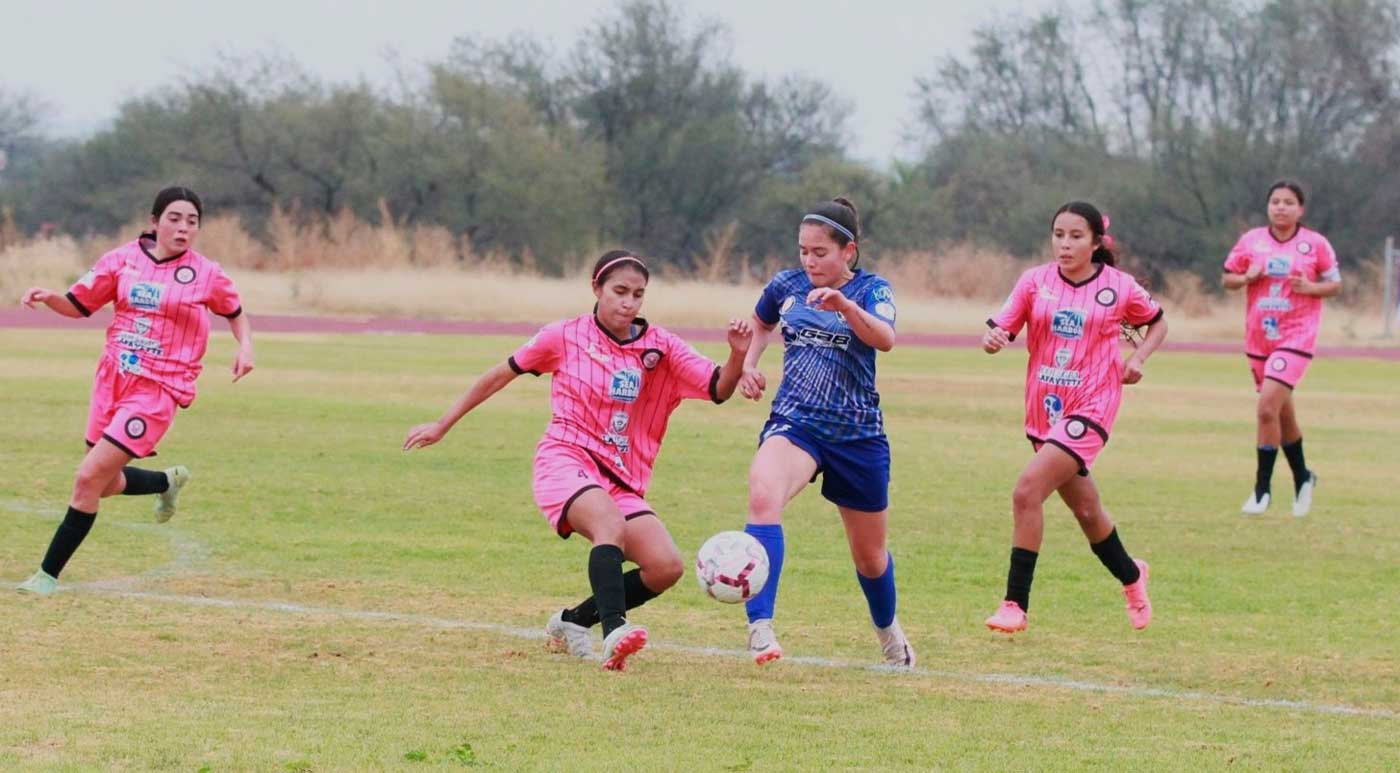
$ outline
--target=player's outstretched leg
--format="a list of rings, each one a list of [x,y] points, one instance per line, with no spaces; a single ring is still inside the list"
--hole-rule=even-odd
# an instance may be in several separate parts
[[[176,500],[183,487],[189,483],[192,478],[192,474],[188,468],[182,465],[177,465],[167,469],[161,474],[166,478],[167,484],[164,490],[158,492],[158,498],[154,508],[155,520],[159,523],[166,523],[176,514]]]

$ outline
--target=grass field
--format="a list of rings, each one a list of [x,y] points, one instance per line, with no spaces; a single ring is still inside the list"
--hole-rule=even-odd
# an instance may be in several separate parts
[[[1400,447],[1400,363],[1319,359],[1298,395],[1311,460],[1322,478],[1312,517],[1293,520],[1284,501],[1255,521],[1237,515],[1253,476],[1252,392],[1242,357],[1160,354],[1130,395],[1096,474],[1129,550],[1151,562],[1155,623],[1143,633],[1129,629],[1119,592],[1061,505],[1051,505],[1028,633],[1007,641],[980,625],[1001,598],[1010,530],[1009,489],[1029,453],[1020,430],[1022,355],[901,348],[880,361],[894,460],[892,539],[901,593],[899,615],[921,658],[916,673],[874,671],[877,649],[834,511],[809,489],[787,511],[788,555],[777,626],[789,658],[761,671],[736,652],[744,646],[743,610],[704,599],[691,578],[634,614],[657,642],[620,675],[544,650],[536,633],[553,610],[586,594],[584,543],[553,538],[529,497],[530,454],[547,418],[547,379],[517,381],[436,447],[407,455],[397,450],[409,425],[434,417],[479,372],[511,351],[517,340],[397,336],[261,336],[255,374],[229,385],[230,338],[213,339],[200,399],[162,443],[159,464],[188,463],[197,476],[169,527],[150,524],[150,499],[106,499],[97,526],[62,578],[68,591],[45,600],[0,593],[0,768],[312,770],[433,767],[686,769],[1211,767],[1376,769],[1400,766],[1400,623],[1400,511],[1393,449]],[[0,448],[0,578],[17,582],[34,569],[55,527],[76,467],[98,337],[90,332],[0,330]],[[746,469],[764,406],[691,403],[675,415],[650,494],[684,553],[743,520]],[[1275,491],[1289,485],[1281,459]]]

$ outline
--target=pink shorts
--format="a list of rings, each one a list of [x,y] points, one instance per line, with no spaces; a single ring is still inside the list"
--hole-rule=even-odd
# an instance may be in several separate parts
[[[546,439],[538,446],[534,462],[533,492],[537,504],[551,526],[561,538],[567,538],[574,532],[567,519],[569,507],[581,495],[590,489],[600,489],[610,496],[625,520],[647,515],[655,515],[655,511],[642,496],[634,492],[597,463],[586,450],[577,446]]]
[[[114,360],[105,357],[99,362],[91,396],[85,440],[90,447],[104,438],[134,458],[143,458],[155,455],[156,446],[172,425],[177,405],[172,395],[159,384],[148,379],[120,372]]]
[[[1312,359],[1312,355],[1295,349],[1279,348],[1267,356],[1247,355],[1257,391],[1261,390],[1264,379],[1274,380],[1292,389],[1301,381]]]
[[[1056,446],[1067,453],[1079,463],[1079,475],[1087,476],[1094,461],[1107,443],[1108,433],[1100,424],[1091,419],[1073,414],[1064,417],[1051,427],[1050,431],[1044,439],[1029,438],[1036,452],[1046,443]]]

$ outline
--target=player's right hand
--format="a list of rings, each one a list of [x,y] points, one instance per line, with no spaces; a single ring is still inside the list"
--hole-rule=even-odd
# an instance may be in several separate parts
[[[55,295],[51,291],[37,287],[32,287],[25,292],[21,298],[21,304],[32,309],[41,304],[46,304],[49,298]]]
[[[1010,340],[1007,332],[998,327],[990,327],[984,336],[982,344],[984,351],[990,354],[996,353],[1009,344]]]
[[[403,450],[407,451],[432,445],[440,441],[447,432],[437,421],[414,426],[410,431],[403,445]]]
[[[766,378],[761,371],[755,368],[746,368],[740,378],[738,388],[742,396],[748,399],[756,401],[761,399],[766,388]]]

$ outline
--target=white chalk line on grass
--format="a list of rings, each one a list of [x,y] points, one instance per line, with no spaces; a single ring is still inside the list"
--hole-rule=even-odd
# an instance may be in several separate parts
[[[442,629],[478,631],[531,640],[545,640],[543,629],[408,613],[377,610],[310,606],[291,602],[213,597],[164,593],[131,589],[139,582],[188,572],[210,552],[205,545],[192,537],[149,525],[113,522],[123,527],[143,532],[159,533],[170,539],[177,553],[172,562],[138,576],[60,586],[59,590],[117,597],[135,601],[168,603],[211,608],[262,611],[380,623],[403,624]],[[784,656],[783,663],[824,668],[869,671],[899,675],[910,674],[969,683],[1048,688],[1109,695],[1308,713],[1399,720],[1400,712],[1383,708],[1370,708],[1287,699],[1254,698],[1180,689],[1109,684],[1065,678],[1016,674],[961,672],[918,667],[910,669],[839,659],[810,656]],[[715,647],[703,647],[667,642],[650,642],[651,649],[703,657],[749,659],[748,651]],[[5,502],[0,507],[13,511],[48,516],[57,512],[38,509],[21,503]]]

